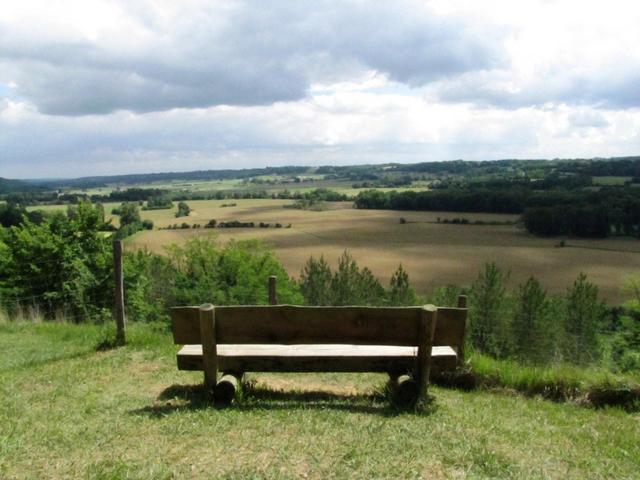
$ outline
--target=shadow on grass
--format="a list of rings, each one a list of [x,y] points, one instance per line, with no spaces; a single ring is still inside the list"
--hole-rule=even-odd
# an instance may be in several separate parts
[[[246,383],[232,404],[214,403],[203,385],[172,385],[163,390],[153,404],[130,412],[134,414],[160,418],[182,411],[190,411],[208,409],[244,412],[263,410],[328,410],[370,414],[391,417],[406,414],[431,415],[436,409],[436,404],[432,396],[427,401],[420,404],[400,405],[394,402],[386,390],[370,394],[343,394],[325,391],[284,391],[255,385],[251,383]]]

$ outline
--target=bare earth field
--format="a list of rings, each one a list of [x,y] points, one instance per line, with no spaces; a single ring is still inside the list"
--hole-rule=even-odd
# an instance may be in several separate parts
[[[612,304],[623,300],[620,289],[625,277],[640,272],[640,242],[634,239],[616,238],[599,240],[569,239],[565,248],[558,248],[558,238],[540,238],[529,235],[513,225],[457,225],[436,223],[437,218],[465,217],[471,220],[495,221],[516,220],[518,216],[489,214],[466,214],[447,212],[407,212],[352,209],[350,202],[329,204],[330,210],[317,212],[283,208],[292,202],[283,200],[188,201],[193,211],[189,217],[174,218],[174,210],[141,211],[142,217],[153,220],[156,228],[184,222],[206,224],[211,218],[220,221],[232,220],[292,224],[291,228],[274,229],[156,230],[138,233],[127,241],[127,248],[146,248],[161,253],[165,245],[182,242],[195,236],[214,235],[220,240],[260,238],[270,243],[291,275],[297,277],[309,255],[323,256],[334,266],[344,249],[349,249],[359,263],[368,267],[385,283],[400,262],[407,270],[413,284],[420,293],[427,294],[435,288],[449,283],[463,285],[470,284],[484,263],[493,261],[510,272],[510,285],[515,286],[531,275],[537,276],[551,293],[562,293],[582,270],[600,287],[602,296]],[[220,207],[224,203],[237,203],[235,207]],[[400,225],[399,218],[404,217],[408,223]]]

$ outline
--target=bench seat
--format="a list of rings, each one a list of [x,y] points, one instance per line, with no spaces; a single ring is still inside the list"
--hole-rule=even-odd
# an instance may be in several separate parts
[[[329,344],[316,345],[238,344],[218,344],[217,349],[218,369],[222,371],[241,372],[403,372],[412,370],[415,366],[417,351],[417,347],[401,346]],[[431,350],[431,374],[454,370],[458,360],[456,351],[448,346],[434,346]],[[202,352],[202,345],[184,345],[177,354],[178,370],[203,371]]]

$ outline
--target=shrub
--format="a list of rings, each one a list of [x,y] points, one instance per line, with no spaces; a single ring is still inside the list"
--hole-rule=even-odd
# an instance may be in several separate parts
[[[178,203],[178,208],[175,217],[178,217],[189,216],[191,210],[187,203],[183,201],[182,201]]]

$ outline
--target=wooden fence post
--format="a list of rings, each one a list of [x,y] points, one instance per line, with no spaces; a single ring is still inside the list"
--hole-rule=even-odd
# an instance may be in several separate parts
[[[276,287],[277,277],[273,275],[269,277],[268,282],[268,288],[269,304],[272,305],[278,305]]]
[[[114,273],[115,285],[115,303],[116,325],[117,329],[116,336],[116,341],[118,345],[124,345],[126,341],[125,334],[125,321],[124,298],[123,271],[122,244],[121,240],[114,240],[113,245]]]
[[[459,295],[458,298],[458,308],[467,308],[467,296],[465,295]]]
[[[457,355],[458,353],[458,363],[463,365],[465,358],[465,340],[463,334],[463,339],[462,343],[458,348]],[[467,295],[458,295],[458,308],[467,309]],[[466,326],[467,318],[465,313],[465,332],[466,330]]]

